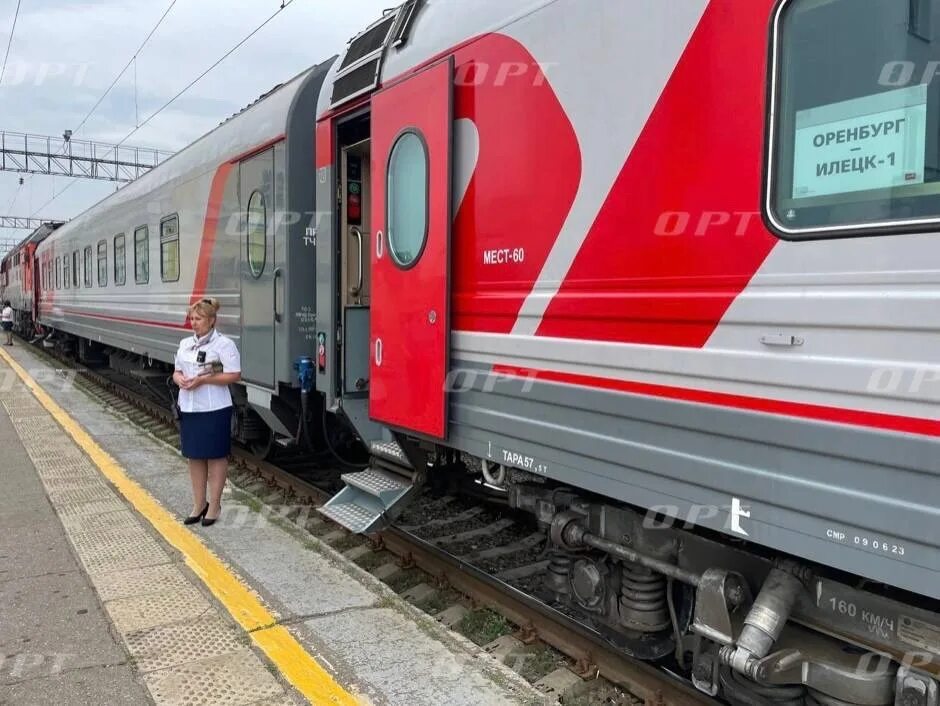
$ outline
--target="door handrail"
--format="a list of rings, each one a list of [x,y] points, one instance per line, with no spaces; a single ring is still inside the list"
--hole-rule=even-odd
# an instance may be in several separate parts
[[[277,297],[277,283],[279,279],[283,274],[283,270],[279,267],[276,267],[273,273],[273,277],[272,281],[273,287],[273,314],[275,323],[280,323],[282,319],[282,315],[278,312]]]
[[[356,287],[350,287],[350,294],[354,297],[359,297],[361,293],[363,284],[363,235],[359,226],[352,226],[349,231],[357,238],[358,252],[358,274]]]

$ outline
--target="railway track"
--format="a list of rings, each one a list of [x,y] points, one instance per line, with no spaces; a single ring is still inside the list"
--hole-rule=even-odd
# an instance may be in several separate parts
[[[368,539],[353,534],[315,513],[301,511],[324,503],[332,494],[327,467],[312,465],[299,454],[287,452],[273,462],[259,460],[244,449],[234,447],[230,478],[241,491],[252,493],[270,506],[286,508],[282,514],[377,576],[409,600],[487,649],[517,671],[550,693],[559,693],[564,704],[647,704],[651,706],[717,704],[671,672],[624,656],[589,628],[534,597],[540,575],[550,563],[543,537],[527,519],[516,517],[494,505],[482,505],[456,495],[427,491],[406,509],[396,526]],[[34,347],[39,356],[55,367],[77,373],[74,384],[166,443],[176,445],[177,430],[168,404],[152,385],[136,384],[118,372],[77,367],[70,358]]]

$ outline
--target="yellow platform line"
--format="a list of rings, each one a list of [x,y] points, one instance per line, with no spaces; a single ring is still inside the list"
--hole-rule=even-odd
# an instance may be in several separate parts
[[[129,478],[121,466],[64,410],[34,380],[6,351],[0,350],[0,356],[14,371],[42,405],[91,459],[103,474],[141,515],[145,517],[165,540],[182,554],[188,565],[289,682],[312,703],[360,706],[361,701],[341,687],[333,678],[302,646],[262,603],[259,597],[237,576],[194,534],[185,527],[139,484]]]

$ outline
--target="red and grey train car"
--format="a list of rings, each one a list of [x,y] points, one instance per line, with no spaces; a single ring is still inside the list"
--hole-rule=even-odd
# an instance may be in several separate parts
[[[60,226],[60,222],[47,222],[38,227],[6,254],[0,263],[0,301],[10,301],[15,316],[14,323],[16,331],[23,335],[30,335],[34,332],[39,296],[39,283],[36,273],[36,252],[39,244]]]
[[[459,468],[501,486],[510,506],[534,514],[551,542],[546,589],[558,603],[628,651],[651,660],[677,654],[700,689],[747,703],[936,704],[940,663],[940,428],[938,417],[940,318],[940,80],[940,2],[877,0],[592,0],[440,2],[408,4],[358,36],[327,76],[317,130],[318,202],[340,201],[338,214],[322,207],[317,226],[317,326],[323,348],[315,382],[330,406],[343,408],[374,449],[373,467],[345,477],[348,485],[324,511],[350,528],[369,532],[390,519],[425,477]]]
[[[40,289],[38,320],[60,345],[70,345],[84,360],[107,360],[114,367],[162,387],[180,341],[188,333],[187,306],[209,295],[221,301],[219,327],[239,345],[243,361],[242,384],[237,386],[238,436],[264,453],[274,438],[295,439],[300,427],[300,408],[295,361],[314,349],[313,310],[315,264],[310,226],[314,211],[313,118],[328,65],[315,67],[280,85],[191,145],[67,223],[39,245],[37,255]]]
[[[369,531],[390,520],[428,475],[481,475],[514,509],[534,515],[550,543],[544,589],[552,601],[631,654],[684,667],[697,687],[735,702],[937,706],[940,667],[940,425],[937,419],[940,270],[933,265],[940,242],[939,0],[476,0],[409,0],[351,40],[343,55],[300,76],[62,228],[38,246],[40,322],[87,355],[109,352],[112,364],[169,363],[186,326],[185,305],[209,294],[223,300],[223,327],[243,349],[243,438],[267,429],[286,439],[295,434],[298,390],[307,390],[325,415],[346,420],[373,452],[373,466],[355,475],[324,511],[353,529]]]

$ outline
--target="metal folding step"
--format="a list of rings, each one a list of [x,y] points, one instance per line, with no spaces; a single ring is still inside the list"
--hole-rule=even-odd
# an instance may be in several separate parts
[[[372,467],[360,472],[343,474],[342,479],[347,485],[318,511],[353,532],[366,534],[379,531],[389,525],[395,514],[393,510],[404,506],[404,501],[415,489],[410,468],[398,445],[393,442],[377,442],[372,445],[374,454]],[[388,469],[390,466],[401,470],[401,474]]]
[[[373,457],[387,461],[404,468],[411,470],[412,466],[405,455],[398,443],[394,441],[373,441],[370,445],[370,450]]]

